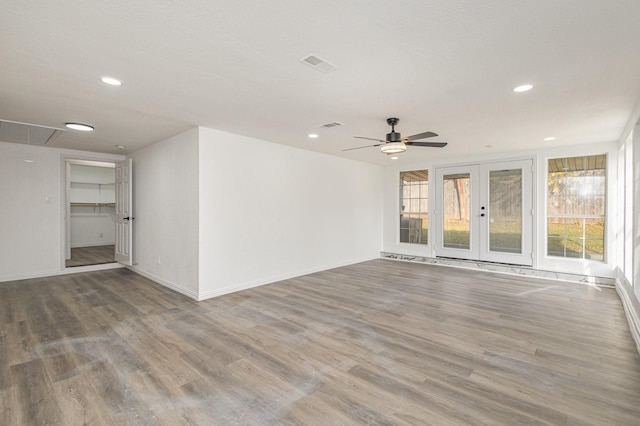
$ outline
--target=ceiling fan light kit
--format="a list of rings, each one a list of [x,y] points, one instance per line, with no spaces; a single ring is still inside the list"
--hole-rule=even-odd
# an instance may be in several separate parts
[[[402,142],[391,142],[385,144],[381,146],[381,152],[388,155],[401,153],[406,151],[406,145]]]
[[[387,124],[391,126],[391,132],[386,134],[386,139],[384,140],[374,138],[355,136],[353,137],[360,139],[364,139],[376,141],[381,143],[373,145],[344,149],[343,151],[380,146],[381,152],[388,155],[402,153],[406,151],[408,145],[424,147],[431,147],[442,148],[448,144],[445,142],[415,142],[419,140],[438,136],[436,133],[428,131],[403,138],[399,132],[395,132],[395,125],[399,123],[399,118],[387,118]]]

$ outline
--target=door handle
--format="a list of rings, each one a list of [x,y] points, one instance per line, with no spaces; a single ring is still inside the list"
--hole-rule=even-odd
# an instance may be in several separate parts
[[[123,220],[133,220],[136,218],[132,217],[124,217]]]
[[[484,217],[485,217],[485,214],[483,213],[479,216]]]

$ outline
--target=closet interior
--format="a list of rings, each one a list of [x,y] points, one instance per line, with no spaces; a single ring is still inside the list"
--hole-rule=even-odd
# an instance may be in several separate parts
[[[68,194],[67,201],[68,207],[67,254],[65,263],[67,267],[83,266],[115,262],[115,169],[113,163],[103,163],[79,164],[70,161],[67,166],[68,182]]]

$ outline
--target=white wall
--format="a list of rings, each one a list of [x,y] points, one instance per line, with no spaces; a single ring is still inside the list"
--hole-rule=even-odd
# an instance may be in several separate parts
[[[380,257],[383,167],[326,155],[201,127],[199,157],[200,181],[200,295],[201,299],[320,270]]]
[[[618,192],[625,195],[625,200],[619,204],[625,211],[618,215],[622,219],[618,227],[618,235],[624,236],[623,240],[618,244],[620,255],[617,259],[617,272],[616,289],[623,303],[631,334],[640,353],[640,125],[636,125],[635,128],[626,140],[621,141],[619,148],[619,165],[622,169],[618,174],[622,176],[618,184]]]
[[[384,191],[384,230],[383,251],[426,257],[435,257],[435,250],[432,244],[427,245],[398,243],[399,191],[399,172],[403,170],[429,169],[430,182],[435,182],[435,168],[451,165],[475,164],[524,158],[534,158],[535,197],[534,204],[537,213],[534,219],[534,268],[538,269],[606,277],[616,277],[617,244],[615,244],[617,214],[616,216],[617,146],[614,142],[598,144],[578,145],[553,149],[523,151],[504,154],[488,154],[483,157],[466,158],[462,156],[454,162],[416,163],[388,167],[385,172]],[[577,259],[569,259],[547,256],[545,251],[546,245],[545,225],[546,201],[546,165],[549,158],[572,156],[592,155],[607,154],[608,158],[607,187],[607,214],[605,262]],[[434,241],[432,229],[430,225],[430,241]],[[430,199],[430,207],[434,210],[436,205]],[[430,198],[435,198],[435,191],[430,191]],[[431,221],[435,220],[431,214]]]
[[[633,220],[632,228],[633,242],[633,256],[632,271],[634,292],[636,297],[636,303],[640,308],[640,125],[637,125],[633,133],[633,146],[632,150],[633,160],[633,196],[632,200]],[[640,314],[640,309],[637,313]]]
[[[70,166],[70,179],[72,183],[84,183],[106,185],[115,184],[115,167],[106,167],[90,165],[72,164]]]
[[[154,144],[132,154],[133,167],[134,259],[135,264],[132,269],[168,287],[194,298],[198,296],[198,211],[199,207],[198,194],[198,129],[195,128],[176,136]]]
[[[103,155],[78,151],[0,142],[0,281],[6,281],[57,274],[64,269],[63,262],[62,233],[64,193],[64,157],[113,161],[121,160],[123,156]],[[32,160],[32,163],[24,163],[25,159]]]
[[[83,247],[89,247],[115,244],[115,207],[96,207],[72,206],[71,211],[70,224],[71,222],[70,242],[72,248]]]
[[[60,195],[60,158],[43,148],[0,142],[0,237],[2,241],[0,245],[0,279],[7,280],[60,269],[60,227],[59,220],[61,212]],[[24,159],[30,159],[34,163],[25,163]]]

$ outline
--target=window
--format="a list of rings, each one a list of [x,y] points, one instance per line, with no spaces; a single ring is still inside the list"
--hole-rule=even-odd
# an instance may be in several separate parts
[[[606,155],[550,159],[548,163],[547,218],[547,255],[552,256],[600,260],[604,260],[604,242],[606,187]]]
[[[400,243],[428,244],[428,170],[417,170],[417,171],[400,172]]]
[[[622,180],[624,189],[623,204],[623,234],[623,258],[620,266],[624,271],[624,275],[629,283],[634,283],[634,267],[633,263],[634,253],[634,239],[633,235],[634,227],[634,201],[634,183],[634,176],[635,170],[638,166],[634,164],[634,149],[633,142],[635,129],[624,144],[624,167],[622,167],[624,175]],[[635,207],[636,212],[638,207]]]

